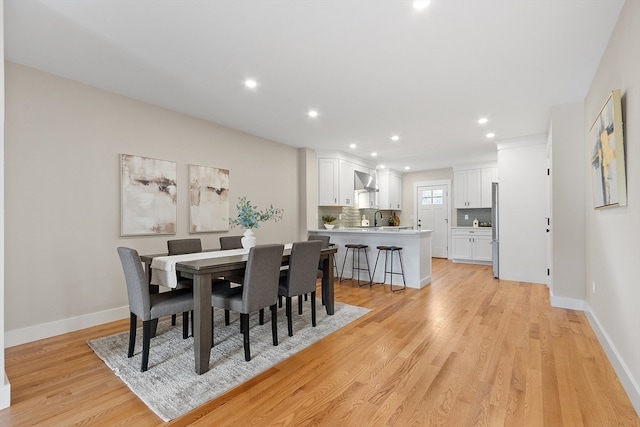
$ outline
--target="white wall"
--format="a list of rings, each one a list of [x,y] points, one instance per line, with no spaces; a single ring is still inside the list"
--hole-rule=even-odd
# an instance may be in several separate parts
[[[546,283],[546,233],[545,206],[547,198],[546,175],[546,135],[523,138],[511,141],[503,141],[498,144],[499,208],[499,251],[500,279],[538,283]]]
[[[585,198],[584,183],[586,179],[584,169],[585,159],[584,146],[584,102],[577,102],[553,107],[551,112],[552,120],[552,159],[551,174],[553,182],[552,195],[551,229],[553,234],[552,274],[551,306],[582,309],[585,296],[585,214],[584,210]]]
[[[291,242],[298,236],[298,149],[246,134],[12,63],[6,62],[5,195],[6,247],[11,249],[5,254],[5,344],[9,346],[128,316],[127,299],[116,247],[121,245],[133,247],[141,253],[165,252],[167,239],[189,237],[187,177],[189,163],[230,169],[231,215],[235,214],[235,200],[244,195],[261,207],[271,204],[284,209],[284,221],[267,223],[255,231],[259,242]],[[120,152],[175,161],[178,173],[178,230],[176,235],[133,237],[120,237]],[[223,233],[191,234],[202,239],[205,248],[218,247],[218,237]],[[232,229],[230,234],[242,234],[242,229]]]
[[[640,413],[640,221],[640,2],[636,0],[626,0],[584,103],[584,150],[587,156],[591,153],[592,145],[589,136],[589,128],[612,90],[620,89],[622,97],[622,106],[626,147],[626,165],[628,206],[594,210],[592,200],[589,162],[584,161],[584,190],[587,195],[585,203],[586,221],[586,277],[585,290],[587,302],[587,314],[627,392],[637,412]],[[594,281],[596,290],[591,292]]]
[[[5,237],[4,218],[4,189],[5,185],[4,178],[4,111],[5,107],[4,84],[4,67],[0,71],[0,349],[4,349],[5,337],[5,313],[4,309],[5,303],[4,258]],[[2,376],[0,379],[0,409],[8,407],[10,403],[10,384],[5,372],[5,360],[4,351],[0,351],[0,372]],[[0,0],[0,63],[4,63],[3,0]]]

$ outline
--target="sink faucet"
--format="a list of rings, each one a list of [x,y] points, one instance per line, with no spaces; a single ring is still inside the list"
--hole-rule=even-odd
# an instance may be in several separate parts
[[[381,211],[379,210],[374,213],[374,227],[378,226],[377,225],[377,214],[380,213],[380,217],[382,221],[383,217],[383,215]]]

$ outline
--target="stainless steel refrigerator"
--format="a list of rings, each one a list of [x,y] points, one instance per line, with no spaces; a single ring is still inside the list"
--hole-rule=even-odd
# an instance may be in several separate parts
[[[492,223],[492,251],[493,273],[493,278],[499,278],[499,200],[498,183],[494,182],[492,185],[492,209],[491,213]]]

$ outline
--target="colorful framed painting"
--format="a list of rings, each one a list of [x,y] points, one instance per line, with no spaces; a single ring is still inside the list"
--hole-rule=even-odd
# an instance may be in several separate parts
[[[125,154],[121,154],[121,236],[143,235],[176,234],[177,212],[177,168],[174,162]]]
[[[594,204],[595,208],[602,208],[616,206],[626,206],[627,202],[625,160],[625,148],[624,143],[621,98],[619,90],[613,90],[604,106],[593,123],[590,130],[590,141],[592,148],[590,161]]]
[[[189,203],[190,233],[199,233],[225,231],[229,229],[229,170],[203,166],[193,165],[189,165]]]

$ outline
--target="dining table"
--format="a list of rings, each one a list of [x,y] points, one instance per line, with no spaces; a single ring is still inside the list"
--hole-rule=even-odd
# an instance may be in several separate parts
[[[211,302],[212,284],[215,279],[226,276],[233,276],[244,275],[248,253],[240,254],[234,250],[228,251],[212,250],[203,252],[203,254],[212,253],[211,257],[205,257],[195,260],[176,260],[175,265],[175,271],[185,276],[193,276],[193,288],[194,306],[193,325],[195,368],[196,374],[203,374],[209,370],[212,339],[212,307]],[[322,300],[328,315],[334,315],[334,257],[337,251],[335,246],[321,249],[320,260],[322,267]],[[157,257],[171,258],[166,254],[141,255],[140,258],[145,267],[146,277],[152,292],[158,292],[158,285],[151,285],[153,259]],[[284,250],[282,260],[282,266],[288,265],[292,246],[287,245]],[[222,254],[229,251],[229,255]]]

